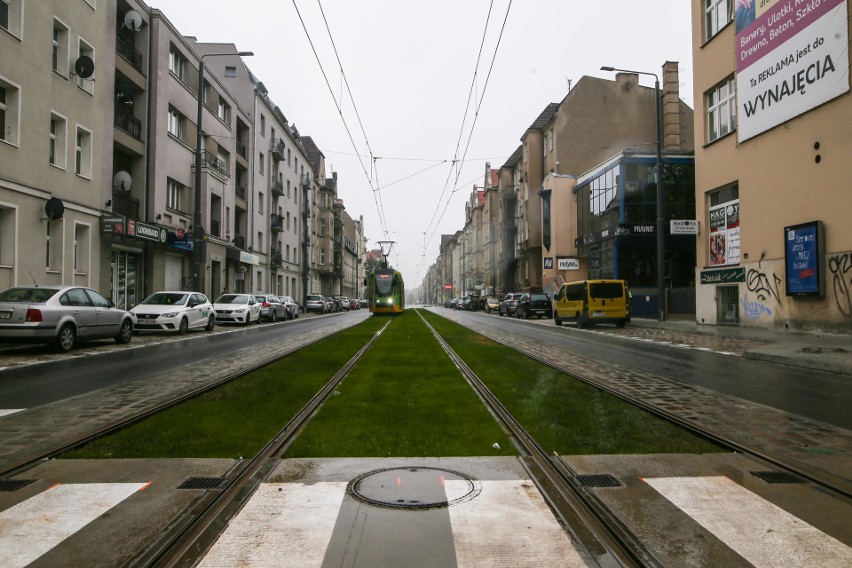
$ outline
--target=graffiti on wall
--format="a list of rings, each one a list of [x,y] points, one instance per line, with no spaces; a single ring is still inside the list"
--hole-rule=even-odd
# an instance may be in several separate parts
[[[849,288],[852,283],[852,253],[846,253],[841,255],[836,255],[829,258],[829,270],[831,274],[832,285],[838,309],[845,317],[852,317],[852,299]]]
[[[773,297],[777,304],[780,302],[780,286],[782,279],[773,273],[769,274],[762,272],[758,269],[749,269],[747,275],[747,286],[749,291],[754,292],[760,301],[766,301]]]
[[[756,320],[764,316],[772,316],[772,310],[759,300],[753,300],[749,297],[748,293],[744,293],[740,301],[741,305],[741,317],[745,319]]]

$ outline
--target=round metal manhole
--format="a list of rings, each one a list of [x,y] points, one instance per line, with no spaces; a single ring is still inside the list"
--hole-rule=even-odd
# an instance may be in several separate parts
[[[366,503],[383,507],[406,509],[427,509],[448,507],[475,498],[481,491],[481,484],[461,472],[437,468],[413,466],[377,470],[366,473],[349,482],[347,489],[352,496]]]

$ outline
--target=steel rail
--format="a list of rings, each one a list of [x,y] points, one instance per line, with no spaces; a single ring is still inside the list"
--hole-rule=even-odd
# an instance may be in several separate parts
[[[663,566],[624,525],[616,520],[599,500],[592,498],[591,494],[574,479],[573,473],[562,462],[557,466],[547,453],[455,351],[449,345],[431,324],[416,310],[418,314],[465,378],[490,410],[512,437],[519,449],[531,463],[523,463],[536,484],[575,541],[580,542],[601,566],[622,566],[659,567]]]
[[[362,357],[373,345],[390,323],[390,319],[311,399],[255,456],[241,464],[227,476],[224,488],[217,492],[208,491],[193,504],[193,510],[188,512],[153,544],[129,563],[127,567],[156,567],[193,566],[215,541],[228,522],[242,507],[276,465],[273,458],[280,458],[293,441],[296,435]]]

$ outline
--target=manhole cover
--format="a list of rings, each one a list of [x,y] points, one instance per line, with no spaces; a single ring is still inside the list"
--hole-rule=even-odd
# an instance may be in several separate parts
[[[426,509],[447,507],[475,498],[481,491],[481,485],[470,477],[462,473],[445,469],[426,467],[401,467],[373,471],[362,475],[351,481],[348,486],[348,492],[359,500],[376,506],[405,509]]]

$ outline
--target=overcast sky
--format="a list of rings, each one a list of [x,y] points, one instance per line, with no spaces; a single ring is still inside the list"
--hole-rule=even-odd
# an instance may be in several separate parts
[[[522,134],[550,102],[560,102],[583,75],[614,79],[614,74],[600,71],[603,65],[659,73],[664,61],[679,61],[682,99],[693,108],[690,5],[686,0],[244,0],[147,0],[151,7],[160,9],[182,34],[197,37],[200,42],[235,43],[238,49],[255,52],[244,61],[269,90],[270,96],[301,134],[311,136],[326,157],[327,176],[338,171],[338,193],[352,219],[363,216],[368,248],[377,248],[380,240],[396,241],[389,261],[404,274],[409,290],[420,283],[427,269],[438,257],[441,234],[454,233],[464,227],[464,205],[475,185],[482,185],[486,162],[498,169],[519,145]],[[640,84],[653,86],[653,77],[640,77]]]

